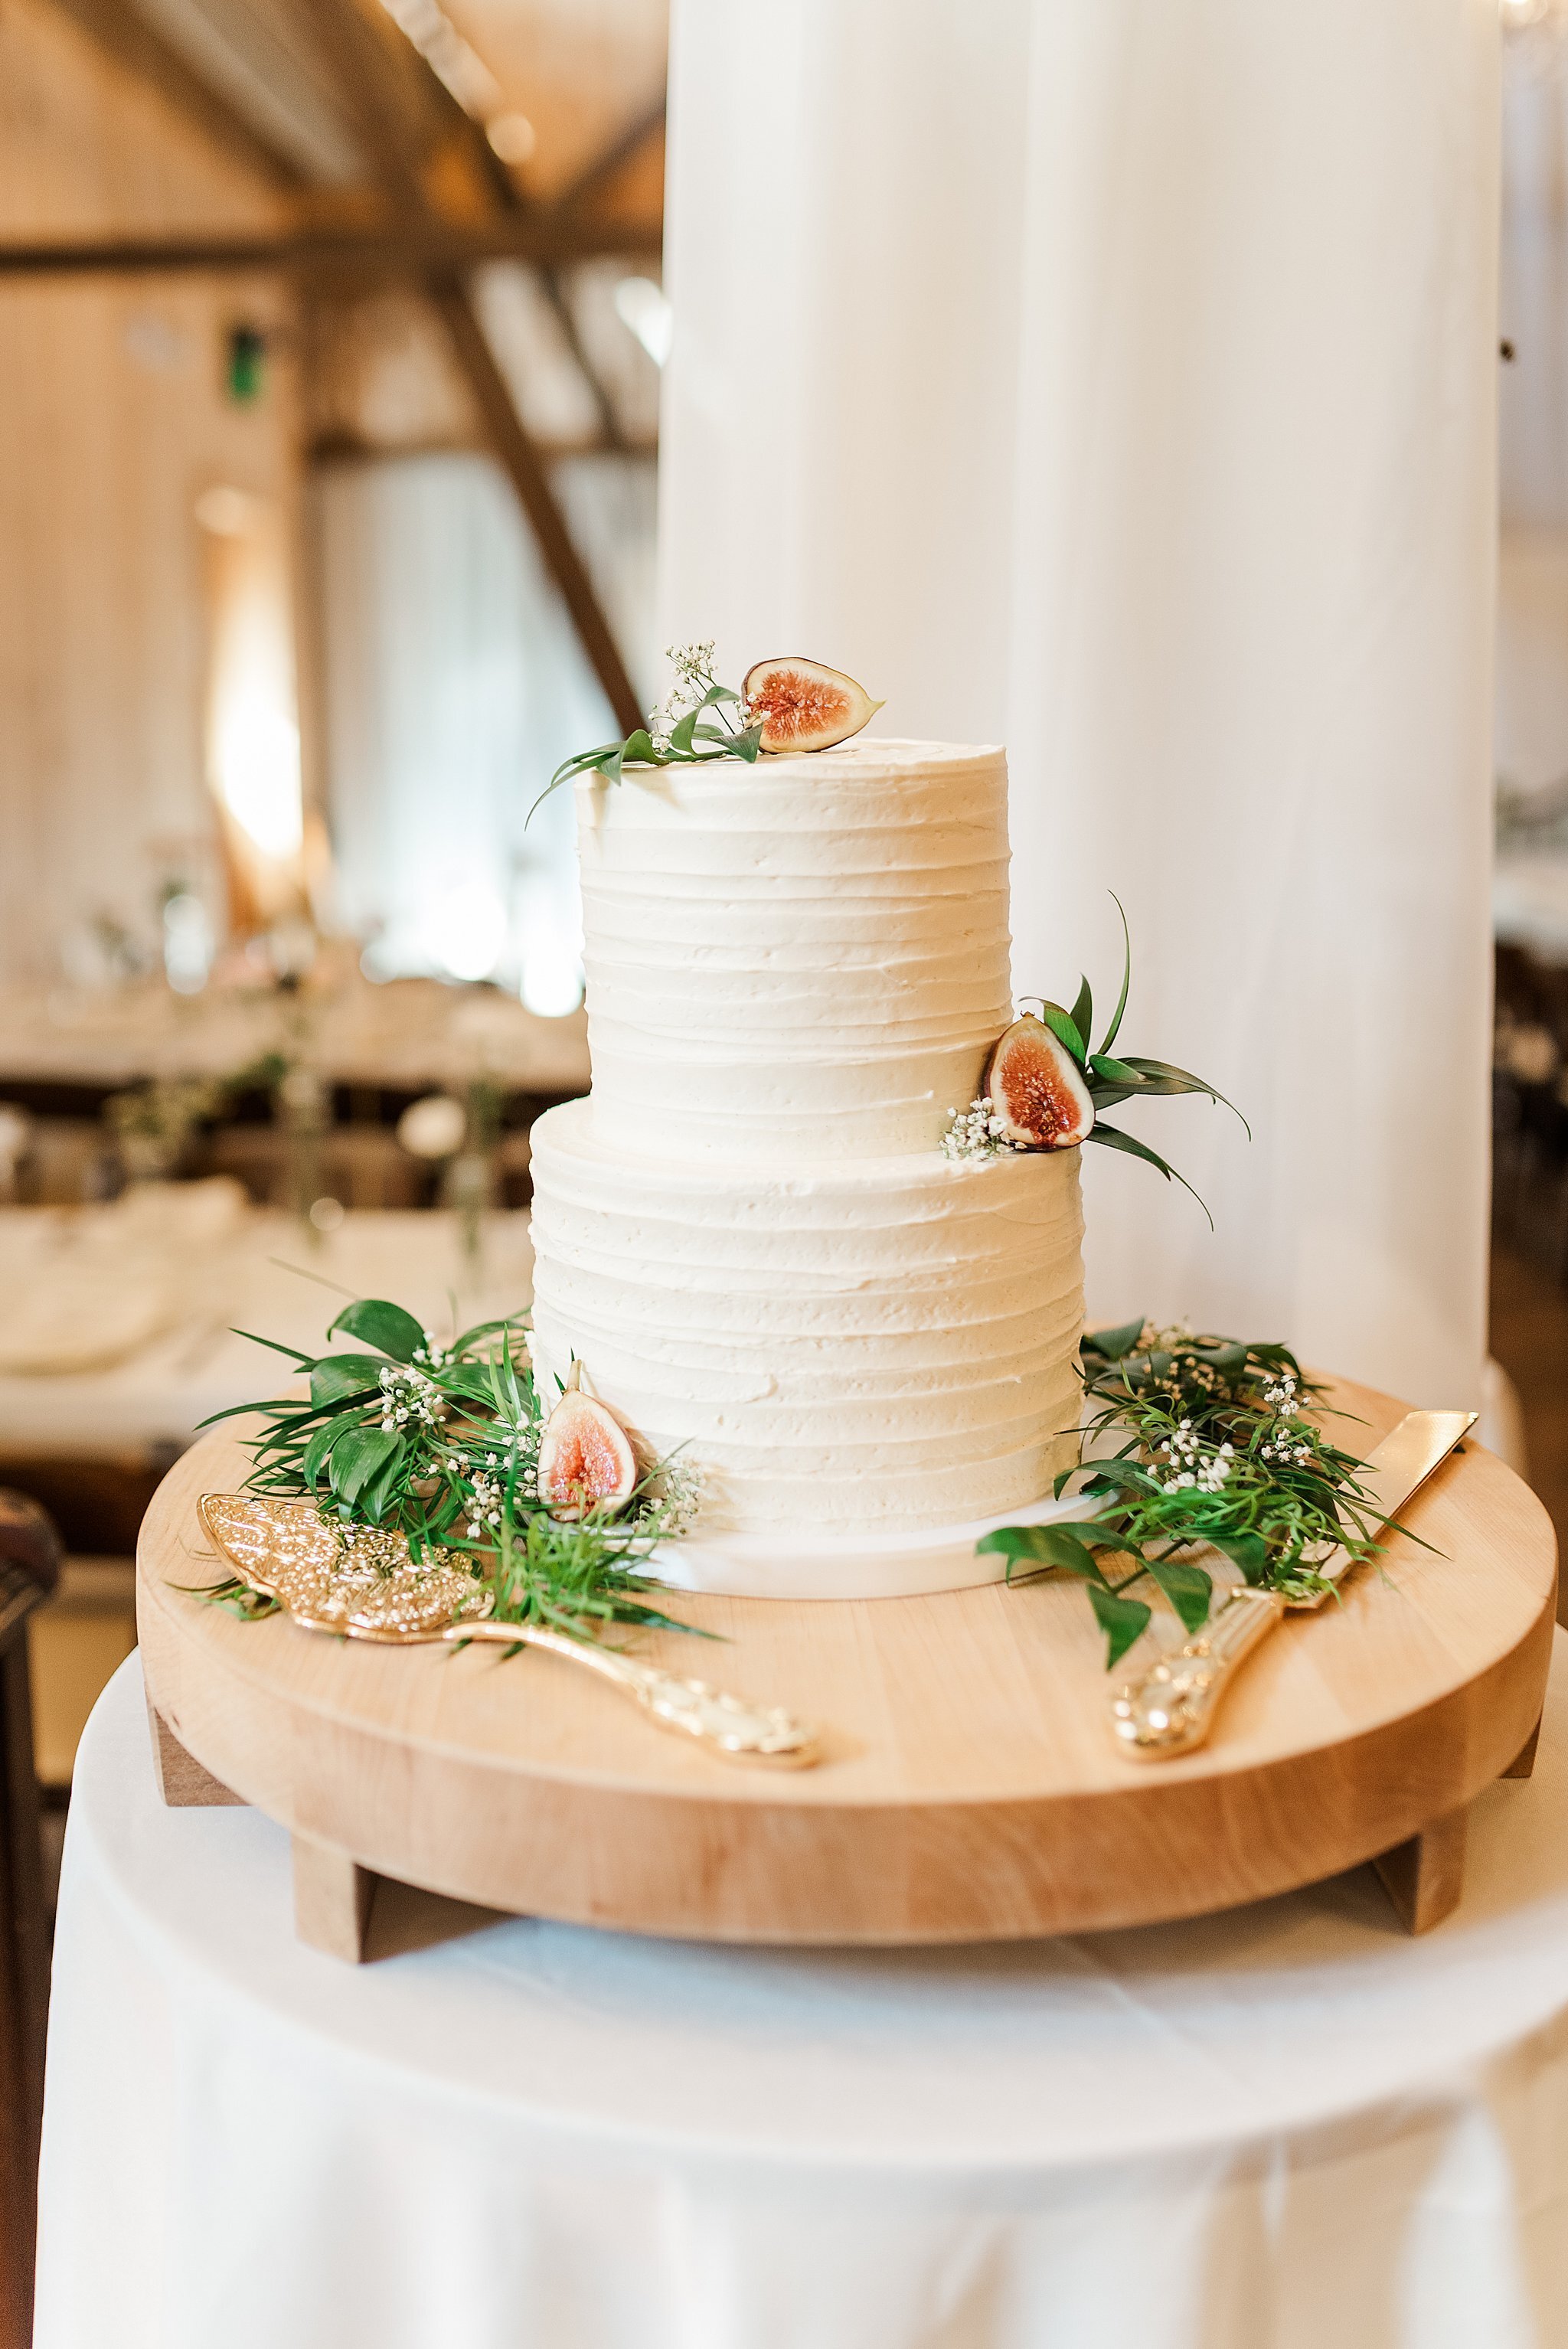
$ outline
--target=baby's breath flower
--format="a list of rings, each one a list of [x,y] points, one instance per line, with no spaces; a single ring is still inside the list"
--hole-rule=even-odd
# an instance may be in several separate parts
[[[1006,1123],[989,1097],[976,1097],[965,1111],[948,1110],[948,1125],[941,1139],[942,1153],[953,1161],[988,1160],[1018,1147],[1006,1140]]]

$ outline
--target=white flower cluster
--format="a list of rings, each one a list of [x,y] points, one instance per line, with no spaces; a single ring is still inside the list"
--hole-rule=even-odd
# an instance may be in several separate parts
[[[423,1332],[424,1344],[414,1350],[412,1360],[415,1364],[423,1365],[432,1371],[445,1367],[450,1359],[449,1352],[438,1344],[432,1331],[426,1329]]]
[[[966,1111],[948,1110],[948,1124],[940,1143],[944,1154],[952,1160],[988,1160],[1017,1147],[1006,1140],[1006,1123],[996,1112],[990,1097],[976,1097]]]
[[[677,1456],[670,1458],[663,1467],[656,1494],[652,1496],[652,1510],[657,1520],[657,1531],[662,1538],[685,1535],[692,1529],[701,1505],[703,1478],[696,1465]]]
[[[427,1373],[414,1367],[388,1366],[381,1371],[378,1382],[382,1391],[382,1430],[399,1433],[410,1423],[433,1428],[447,1415],[448,1402]]]
[[[717,682],[714,671],[716,641],[709,641],[666,647],[666,656],[676,674],[663,702],[649,714],[648,730],[655,749],[661,755],[667,750],[674,726],[685,713],[700,701]]]
[[[485,1465],[475,1464],[471,1472],[472,1493],[469,1505],[468,1537],[478,1540],[485,1530],[500,1526],[504,1487],[499,1471],[500,1460],[492,1455]]]
[[[1314,1457],[1311,1432],[1299,1419],[1299,1385],[1295,1374],[1285,1371],[1264,1392],[1264,1402],[1274,1414],[1274,1424],[1258,1448],[1258,1458],[1273,1465],[1305,1465]]]
[[[1163,1480],[1163,1490],[1190,1489],[1207,1494],[1218,1492],[1229,1479],[1233,1459],[1233,1447],[1228,1441],[1206,1454],[1202,1439],[1189,1419],[1182,1419],[1170,1437],[1156,1448],[1170,1460],[1170,1471]]]

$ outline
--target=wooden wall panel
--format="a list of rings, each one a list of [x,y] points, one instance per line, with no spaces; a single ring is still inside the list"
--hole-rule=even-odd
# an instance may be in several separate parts
[[[185,843],[212,837],[201,763],[202,619],[196,498],[220,481],[296,503],[298,465],[293,359],[279,351],[263,398],[251,408],[233,405],[222,382],[227,326],[242,318],[288,330],[292,296],[278,280],[144,279],[0,285],[0,978],[59,976],[63,947],[102,910],[152,937],[155,890]],[[264,229],[281,220],[276,191],[104,52],[49,0],[0,0],[0,234],[73,234],[159,229]]]

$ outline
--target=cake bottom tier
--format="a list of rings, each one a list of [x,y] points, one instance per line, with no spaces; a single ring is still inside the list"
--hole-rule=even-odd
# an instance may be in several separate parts
[[[1083,1274],[1078,1151],[954,1164],[936,1153],[794,1170],[673,1165],[606,1145],[595,1133],[591,1102],[574,1102],[550,1111],[531,1130],[535,1277],[532,1351],[546,1406],[576,1357],[591,1387],[655,1455],[679,1450],[701,1478],[700,1532],[926,1528],[994,1516],[1038,1498],[1076,1454]]]

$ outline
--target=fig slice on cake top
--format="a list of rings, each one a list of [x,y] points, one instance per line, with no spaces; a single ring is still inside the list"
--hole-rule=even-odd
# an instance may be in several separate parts
[[[1041,1150],[1065,1149],[1084,1142],[1095,1123],[1095,1107],[1082,1072],[1067,1046],[1037,1016],[1026,1014],[1007,1028],[992,1051],[984,1087],[1005,1130],[999,1138],[1013,1146]]]
[[[883,704],[872,698],[856,680],[822,664],[797,657],[776,657],[754,664],[743,680],[741,691],[748,723],[761,725],[760,748],[766,753],[810,752],[829,749],[858,733]]]
[[[623,1426],[603,1404],[580,1391],[581,1366],[573,1361],[566,1388],[548,1418],[541,1437],[536,1472],[539,1497],[558,1519],[575,1522],[593,1511],[606,1512],[621,1507],[633,1496],[638,1479],[634,1452]]]

